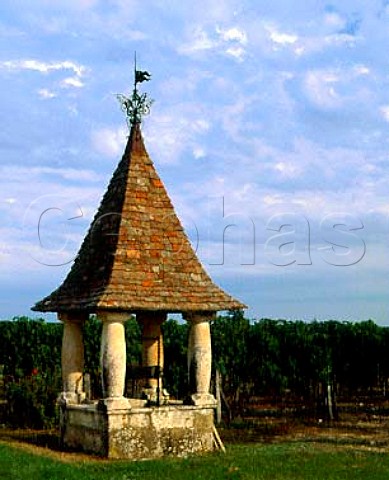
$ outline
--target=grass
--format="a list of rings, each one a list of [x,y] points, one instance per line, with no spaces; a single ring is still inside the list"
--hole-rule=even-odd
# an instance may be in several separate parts
[[[5,480],[33,479],[42,480],[56,479],[67,480],[149,480],[155,479],[180,480],[187,478],[193,480],[294,480],[307,479],[318,480],[386,480],[389,476],[389,455],[381,453],[300,442],[269,444],[236,445],[228,447],[225,455],[219,453],[183,459],[167,459],[141,462],[90,460],[84,457],[71,461],[53,457],[42,449],[38,452],[34,453],[18,446],[0,442],[0,479]]]

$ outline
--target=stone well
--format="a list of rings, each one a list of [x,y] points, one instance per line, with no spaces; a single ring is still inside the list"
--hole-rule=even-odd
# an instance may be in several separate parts
[[[64,446],[87,451],[114,458],[146,458],[212,451],[214,430],[213,417],[215,401],[210,389],[212,355],[211,350],[210,323],[217,311],[246,308],[243,304],[233,298],[213,283],[196,256],[177,216],[163,184],[145,148],[137,115],[135,115],[125,152],[111,180],[98,210],[69,273],[61,286],[34,306],[33,311],[56,312],[64,325],[62,356],[63,391],[60,396],[61,414],[61,435]],[[161,326],[169,313],[181,313],[190,326],[188,349],[188,369],[190,389],[186,402],[172,402],[162,384],[164,364]],[[102,323],[101,352],[101,377],[103,397],[95,401],[88,399],[84,391],[83,379],[84,369],[83,325],[91,314],[95,314]],[[126,358],[125,321],[134,314],[142,328],[142,368],[147,372],[141,398],[125,398]]]

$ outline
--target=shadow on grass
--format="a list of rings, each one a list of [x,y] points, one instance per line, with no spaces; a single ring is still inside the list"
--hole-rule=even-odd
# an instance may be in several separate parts
[[[18,429],[2,428],[0,431],[0,440],[13,441],[30,444],[39,447],[47,448],[54,451],[59,452],[65,451],[62,446],[61,448],[59,432],[55,429],[51,430],[40,430]]]

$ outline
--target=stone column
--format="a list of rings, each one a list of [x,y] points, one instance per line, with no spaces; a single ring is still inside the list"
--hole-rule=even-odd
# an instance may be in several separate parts
[[[83,400],[83,376],[84,362],[83,325],[88,318],[88,314],[79,312],[58,312],[58,319],[64,323],[61,358],[62,364],[62,373],[63,391],[60,397],[68,403],[78,403]]]
[[[190,322],[190,327],[188,347],[188,365],[190,390],[192,402],[196,405],[215,405],[215,398],[210,393],[210,387],[212,360],[211,344],[210,323],[214,315],[213,313],[194,313],[185,315],[186,320]]]
[[[124,323],[129,319],[129,314],[121,312],[100,311],[96,314],[102,322],[102,332],[100,356],[100,360],[102,375],[103,402],[107,407],[114,408],[129,408],[128,400],[124,398],[125,381],[126,373],[126,351],[125,330]]]
[[[142,327],[142,367],[159,367],[162,372],[164,365],[164,357],[163,338],[161,328],[162,323],[166,320],[166,313],[162,312],[141,312],[137,314],[137,319]],[[161,378],[147,378],[147,381],[144,392],[149,399],[153,401],[161,400],[163,395],[162,386],[162,379]]]

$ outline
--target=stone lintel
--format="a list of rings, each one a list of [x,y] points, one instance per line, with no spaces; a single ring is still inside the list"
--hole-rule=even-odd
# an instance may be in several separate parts
[[[136,317],[138,321],[142,324],[150,322],[155,323],[160,325],[166,320],[167,316],[167,312],[161,311],[149,311],[143,310],[136,313]]]

